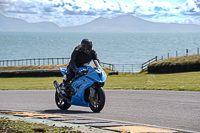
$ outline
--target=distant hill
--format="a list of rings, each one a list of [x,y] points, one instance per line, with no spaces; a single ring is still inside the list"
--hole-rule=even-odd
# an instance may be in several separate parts
[[[60,27],[53,23],[49,22],[32,23],[29,23],[21,19],[15,18],[6,17],[0,14],[0,32],[50,32],[59,31]]]
[[[200,32],[200,25],[187,24],[167,23],[159,23],[147,21],[133,16],[131,15],[124,15],[116,17],[111,19],[103,18],[98,18],[86,24],[78,26],[66,27],[60,27],[55,24],[51,22],[30,23],[27,22],[23,20],[15,18],[11,18],[0,15],[0,32],[7,32],[11,31],[22,32]]]
[[[65,28],[67,31],[71,31],[78,32],[76,31],[95,32],[200,32],[200,25],[185,24],[167,23],[159,23],[151,22],[135,17],[131,15],[123,15],[112,19],[100,18],[98,18],[86,24],[79,26],[77,26]]]

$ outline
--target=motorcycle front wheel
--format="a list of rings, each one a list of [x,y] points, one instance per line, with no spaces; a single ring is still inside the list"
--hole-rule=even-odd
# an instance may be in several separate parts
[[[95,112],[99,112],[103,109],[105,102],[105,94],[102,87],[96,87],[95,90],[96,90],[95,94],[93,98],[90,98],[89,103],[89,105],[92,111]]]
[[[70,108],[71,105],[67,103],[68,102],[64,100],[57,92],[56,90],[55,95],[55,100],[57,107],[61,109],[62,110],[68,110],[66,109]]]

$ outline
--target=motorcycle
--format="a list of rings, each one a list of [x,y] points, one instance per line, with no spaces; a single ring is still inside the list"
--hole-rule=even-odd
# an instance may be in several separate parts
[[[94,60],[95,67],[90,66],[92,65],[86,64],[82,67],[78,68],[81,74],[75,76],[69,83],[69,85],[67,89],[62,89],[61,84],[60,85],[56,79],[53,83],[56,89],[55,96],[55,100],[57,107],[61,109],[61,110],[65,110],[69,109],[71,105],[74,105],[88,107],[94,112],[99,112],[103,109],[105,102],[105,94],[103,88],[107,76],[105,72],[99,64],[97,60]],[[63,76],[64,76],[67,71],[67,68],[59,68]]]

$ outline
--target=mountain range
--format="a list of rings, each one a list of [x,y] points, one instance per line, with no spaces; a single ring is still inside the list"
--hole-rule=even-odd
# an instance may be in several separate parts
[[[81,25],[77,26],[65,27],[60,27],[54,23],[50,22],[29,23],[21,19],[7,17],[0,14],[0,32],[200,32],[200,25],[188,24],[168,23],[164,23],[152,22],[148,21],[135,17],[131,15],[122,15],[111,19],[103,18],[98,18],[86,24]]]

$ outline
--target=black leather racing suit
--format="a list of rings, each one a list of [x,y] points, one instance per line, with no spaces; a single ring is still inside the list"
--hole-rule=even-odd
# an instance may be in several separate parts
[[[63,82],[67,83],[75,76],[75,72],[78,68],[79,67],[83,67],[85,63],[87,63],[91,61],[92,60],[97,60],[99,63],[100,65],[100,62],[97,56],[97,55],[96,51],[92,49],[90,53],[88,54],[87,54],[81,49],[81,45],[77,45],[79,46],[75,47],[74,51],[72,52],[71,59],[67,68],[67,74],[66,72],[67,80]]]

